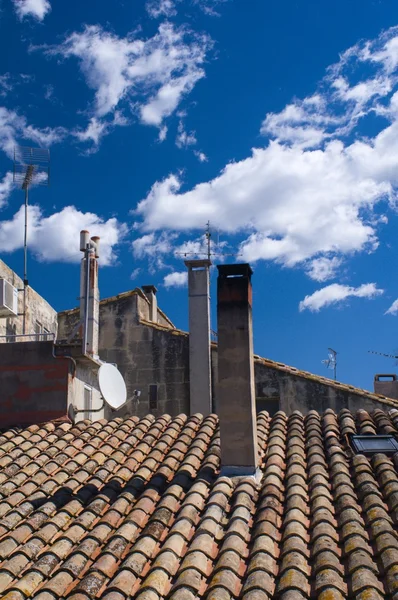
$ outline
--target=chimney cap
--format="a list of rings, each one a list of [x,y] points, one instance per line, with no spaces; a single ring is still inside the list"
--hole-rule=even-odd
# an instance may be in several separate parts
[[[142,288],[145,294],[150,293],[156,294],[158,290],[155,285],[143,285]]]
[[[226,278],[230,277],[243,276],[248,277],[250,280],[253,273],[252,269],[248,263],[239,263],[237,264],[231,264],[217,265],[219,273],[219,277]]]
[[[201,268],[205,267],[209,267],[213,264],[212,263],[209,259],[194,259],[190,260],[185,260],[184,263],[189,269]]]

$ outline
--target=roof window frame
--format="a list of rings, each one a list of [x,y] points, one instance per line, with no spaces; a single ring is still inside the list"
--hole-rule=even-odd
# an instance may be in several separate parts
[[[366,435],[360,434],[352,434],[350,437],[350,445],[355,454],[361,454],[368,457],[372,457],[376,454],[380,454],[393,455],[398,452],[398,440],[396,436],[392,434],[370,434]],[[374,441],[379,441],[379,447],[375,447]],[[373,442],[372,447],[367,446],[367,442]],[[384,441],[384,447],[382,446]]]

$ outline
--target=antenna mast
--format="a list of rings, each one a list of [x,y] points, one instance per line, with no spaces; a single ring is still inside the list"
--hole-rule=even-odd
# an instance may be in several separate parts
[[[24,253],[23,304],[23,334],[26,334],[27,289],[28,283],[27,267],[28,249],[28,212],[29,190],[31,184],[49,186],[50,178],[50,154],[48,149],[36,148],[19,146],[14,149],[14,165],[13,182],[21,184],[21,189],[25,191],[25,212],[24,235]]]
[[[206,252],[176,252],[175,255],[176,256],[180,255],[185,257],[190,256],[206,256],[210,262],[212,256],[239,256],[239,254],[233,253],[216,252],[212,252],[212,236],[210,222],[209,220],[206,224],[205,236],[206,240]]]
[[[207,243],[207,251],[208,259],[210,262],[211,258],[211,238],[210,225],[210,221],[208,221],[206,225],[206,234],[205,232]]]
[[[385,357],[389,358],[398,359],[398,356],[389,354],[383,353],[377,351],[369,350],[368,353],[370,353]]]

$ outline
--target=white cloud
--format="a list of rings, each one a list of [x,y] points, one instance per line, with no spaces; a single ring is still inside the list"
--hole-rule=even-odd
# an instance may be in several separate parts
[[[135,268],[132,272],[130,276],[130,278],[131,280],[135,280],[141,272],[141,268]]]
[[[65,57],[76,57],[80,62],[80,66],[89,87],[95,91],[94,117],[101,118],[115,110],[122,100],[128,100],[145,124],[161,126],[163,119],[173,112],[186,94],[190,92],[198,80],[204,77],[203,65],[210,42],[207,37],[198,35],[181,28],[176,28],[170,23],[160,24],[157,34],[145,41],[133,35],[122,38],[106,31],[101,26],[86,26],[82,33],[74,32],[59,46],[43,47],[48,54],[55,55],[60,54]]]
[[[229,0],[192,0],[192,4],[199,7],[206,15],[210,16],[217,17],[221,16],[219,12],[216,9],[223,4]]]
[[[90,119],[90,120],[85,130],[76,130],[73,134],[78,140],[82,142],[86,142],[90,141],[93,142],[94,146],[98,146],[102,138],[106,133],[108,129],[108,123],[104,122],[94,117]]]
[[[318,290],[311,295],[305,297],[304,300],[299,303],[299,311],[309,310],[312,312],[317,312],[321,309],[330,305],[339,303],[350,297],[373,298],[379,295],[383,294],[384,290],[378,289],[375,283],[362,284],[362,285],[356,288],[335,283]]]
[[[307,267],[307,273],[310,278],[316,281],[322,282],[335,277],[337,269],[339,268],[342,263],[342,260],[336,257],[329,258],[327,257],[320,257],[322,258],[317,258],[311,261],[310,262]]]
[[[81,258],[81,252],[79,252],[79,234],[82,229],[88,229],[92,235],[97,235],[101,238],[100,261],[102,265],[110,265],[115,261],[116,257],[114,248],[126,234],[128,228],[113,218],[106,221],[94,213],[83,213],[72,206],[67,206],[60,211],[49,216],[44,216],[40,207],[33,205],[29,207],[28,218],[29,248],[39,260],[49,262],[78,262]],[[0,221],[0,251],[7,253],[15,251],[23,246],[24,216],[24,209],[22,205],[18,212],[9,221]]]
[[[207,239],[205,235],[204,235],[199,238],[195,240],[188,240],[179,245],[174,248],[174,255],[177,257],[190,259],[199,258],[204,258],[207,253]]]
[[[4,73],[3,75],[0,75],[0,96],[5,97],[17,87],[23,84],[29,83],[35,79],[34,75],[29,75],[21,73],[17,74]]]
[[[322,281],[334,276],[343,258],[357,252],[372,252],[378,247],[378,231],[385,219],[376,218],[375,205],[385,200],[394,208],[397,203],[396,187],[398,183],[398,78],[391,68],[398,42],[398,29],[393,29],[374,42],[357,46],[343,54],[339,63],[331,67],[317,89],[311,96],[292,102],[279,113],[268,114],[262,125],[262,132],[270,137],[263,147],[254,148],[250,156],[237,162],[231,162],[213,179],[182,192],[183,181],[180,175],[171,174],[162,181],[156,182],[146,197],[138,204],[137,213],[142,219],[142,230],[148,232],[157,230],[184,231],[200,228],[208,219],[221,231],[239,236],[241,257],[246,261],[271,260],[289,267],[301,264],[313,278]],[[363,117],[380,110],[381,102],[386,108],[389,121],[380,121],[378,134],[368,138],[360,138],[357,127]],[[359,77],[366,65],[374,70],[372,77]],[[396,44],[389,43],[396,37]]]
[[[18,17],[21,21],[25,16],[30,16],[38,20],[38,21],[42,21],[45,17],[51,10],[51,5],[49,0],[13,0],[15,9]]]
[[[177,14],[177,7],[183,4],[184,0],[149,0],[146,4],[146,9],[148,13],[152,18],[173,17]],[[220,5],[228,1],[229,0],[191,0],[190,5],[190,9],[196,7],[198,8],[207,15],[212,16],[220,16],[216,9]]]
[[[197,157],[200,162],[208,162],[208,158],[206,154],[200,151],[194,151],[195,156]]]
[[[160,126],[164,118],[170,116],[178,106],[183,96],[191,92],[198,80],[204,77],[204,70],[195,67],[189,74],[174,78],[174,79],[163,84],[146,105],[143,106],[140,111],[142,123],[150,125]]]
[[[54,128],[48,127],[41,129],[28,124],[26,118],[17,114],[17,113],[0,105],[0,149],[7,154],[9,158],[13,158],[14,150],[18,139],[28,139],[42,146],[49,146],[62,140],[66,134],[66,130],[60,127]]]
[[[136,239],[132,243],[133,253],[136,258],[141,259],[147,256],[153,256],[157,254],[167,254],[171,252],[172,248],[172,238],[166,232],[157,237],[153,232]]]
[[[384,314],[386,315],[389,314],[394,315],[394,316],[398,314],[398,299],[396,299]]]
[[[177,147],[182,148],[186,148],[193,145],[197,144],[196,134],[194,130],[188,133],[185,129],[184,124],[182,120],[180,120],[178,125],[178,129],[177,133],[176,142]]]
[[[158,140],[160,143],[166,140],[168,130],[167,126],[163,126],[159,131]]]
[[[90,119],[86,129],[75,129],[72,133],[80,142],[93,144],[85,151],[85,154],[90,154],[98,151],[102,138],[109,134],[116,126],[125,126],[129,124],[129,121],[118,111],[114,111],[113,120],[97,119],[95,116]]]
[[[13,88],[13,86],[11,82],[11,77],[9,73],[4,73],[6,74],[0,75],[0,96],[6,96]]]
[[[364,144],[355,144],[345,149],[341,143],[333,142],[324,151],[304,152],[297,148],[289,148],[273,142],[265,149],[255,149],[250,158],[228,165],[218,177],[207,183],[200,184],[188,192],[179,193],[181,182],[177,176],[171,176],[153,186],[146,199],[138,205],[138,213],[144,217],[144,228],[148,230],[164,229],[183,230],[198,228],[208,219],[223,232],[251,232],[242,243],[240,250],[245,260],[255,261],[261,259],[276,260],[291,267],[320,253],[346,253],[373,247],[376,243],[376,232],[360,211],[371,209],[374,203],[391,193],[391,184],[384,173],[387,166],[383,162],[385,153],[384,141],[380,140],[374,147]],[[398,142],[393,141],[391,131],[391,140],[397,147],[394,168],[398,168]]]
[[[171,17],[176,15],[177,13],[174,0],[151,0],[146,3],[146,9],[149,14],[152,18],[167,17]]]
[[[187,285],[188,275],[186,271],[182,272],[173,272],[165,276],[163,282],[164,286],[168,288],[171,287],[183,287]]]
[[[302,100],[297,98],[278,113],[268,113],[262,125],[261,133],[268,135],[281,142],[298,145],[304,148],[317,147],[326,140],[347,136],[357,125],[362,118],[373,112],[378,113],[384,109],[379,101],[388,98],[398,82],[398,76],[394,70],[398,63],[395,58],[396,48],[398,48],[398,28],[392,28],[374,40],[358,44],[343,53],[339,62],[329,68],[326,75],[313,95]],[[365,76],[358,82],[357,70],[365,71],[371,64],[376,65],[377,71],[370,77]],[[350,83],[351,78],[356,83]]]
[[[0,181],[0,208],[6,204],[8,198],[12,191],[14,186],[13,181],[13,173],[9,172],[4,176],[2,181]]]
[[[173,250],[173,242],[177,235],[166,232],[162,232],[159,236],[154,233],[147,234],[132,241],[132,249],[134,258],[140,260],[147,259],[149,263],[149,272],[152,273],[156,271],[156,269],[161,269],[165,267],[164,259],[165,255],[171,254]]]

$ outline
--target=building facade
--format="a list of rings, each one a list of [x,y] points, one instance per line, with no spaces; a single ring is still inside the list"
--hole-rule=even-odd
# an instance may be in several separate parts
[[[26,294],[26,316],[25,333],[28,335],[30,340],[43,341],[56,337],[57,331],[57,312],[51,307],[49,303],[32,288],[27,285]],[[17,290],[17,316],[0,316],[0,343],[11,342],[23,334],[23,314],[24,310],[23,289],[23,280],[0,259],[0,279],[4,279]]]
[[[139,287],[131,291],[100,301],[99,320],[99,355],[102,360],[116,364],[126,381],[128,402],[116,415],[121,416],[131,414],[141,417],[149,413],[156,415],[167,413],[173,416],[182,413],[191,413],[190,404],[189,333],[177,329],[157,305],[155,314],[151,300]],[[350,410],[398,407],[398,403],[382,396],[287,366],[255,355],[254,360],[255,390],[257,411],[266,410],[272,415],[279,410],[287,411],[300,410],[304,415],[313,409],[322,411],[328,408],[338,411],[345,407]],[[67,338],[79,319],[78,308],[58,313],[58,339]],[[217,383],[218,371],[218,360],[217,343],[211,343],[212,411],[218,413]]]

